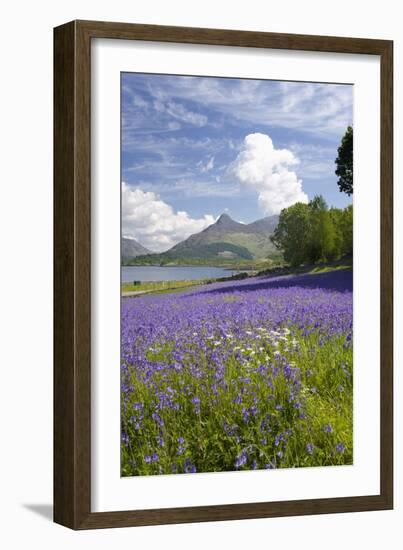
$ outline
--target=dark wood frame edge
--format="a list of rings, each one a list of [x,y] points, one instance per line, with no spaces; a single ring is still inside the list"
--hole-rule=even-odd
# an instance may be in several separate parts
[[[73,529],[84,529],[241,519],[393,509],[393,42],[384,40],[282,34],[242,31],[83,21],[73,21],[54,29],[54,343],[54,521]],[[90,181],[90,51],[92,38],[107,38],[315,51],[379,55],[381,59],[381,412],[381,489],[379,495],[292,501],[95,513],[91,513],[90,406],[90,324],[91,320],[90,267],[90,226],[91,214]]]

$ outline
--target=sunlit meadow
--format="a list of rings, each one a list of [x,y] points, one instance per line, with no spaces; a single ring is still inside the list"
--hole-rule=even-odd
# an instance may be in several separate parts
[[[123,476],[243,470],[352,464],[352,270],[343,270],[329,273],[257,278],[206,285],[177,293],[147,295],[122,300],[122,362],[121,366],[122,410],[121,472]]]

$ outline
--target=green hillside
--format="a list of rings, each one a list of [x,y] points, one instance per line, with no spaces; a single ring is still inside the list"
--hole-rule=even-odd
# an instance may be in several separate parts
[[[268,258],[279,259],[279,253],[269,239],[278,223],[278,216],[273,216],[248,224],[243,224],[235,221],[226,214],[222,214],[216,222],[199,233],[193,235],[163,253],[142,255],[128,261],[125,265],[185,265],[194,264],[227,265],[260,262]]]

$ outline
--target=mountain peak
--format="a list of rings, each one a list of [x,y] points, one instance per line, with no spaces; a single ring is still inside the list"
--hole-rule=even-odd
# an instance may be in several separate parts
[[[241,223],[232,219],[227,213],[222,213],[215,222],[198,233],[191,235],[186,239],[178,243],[160,256],[166,262],[176,262],[185,260],[190,262],[203,260],[210,263],[217,262],[219,266],[224,262],[267,258],[272,255],[278,255],[270,238],[277,224],[278,216],[269,217],[247,224]],[[155,255],[150,257],[155,262]]]
[[[230,223],[234,223],[234,221],[228,214],[224,213],[222,213],[218,219],[216,223],[217,225],[221,225]]]
[[[140,255],[145,255],[153,253],[148,249],[141,245],[138,241],[131,237],[123,236],[122,239],[121,252],[122,250],[122,257],[127,258],[133,258]]]

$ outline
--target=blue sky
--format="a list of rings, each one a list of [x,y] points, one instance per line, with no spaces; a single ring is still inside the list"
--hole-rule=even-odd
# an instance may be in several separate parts
[[[347,126],[353,122],[353,87],[348,85],[161,75],[122,73],[122,130],[123,234],[135,238],[153,250],[164,250],[210,224],[223,212],[228,212],[234,219],[247,223],[275,213],[298,200],[306,201],[321,193],[330,205],[343,207],[352,202],[350,198],[339,192],[334,172],[338,146]]]

